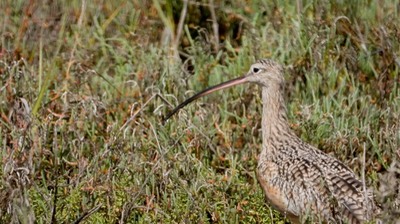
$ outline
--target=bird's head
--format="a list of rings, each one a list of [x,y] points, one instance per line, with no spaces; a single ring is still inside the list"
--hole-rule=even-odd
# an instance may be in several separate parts
[[[259,60],[251,66],[249,71],[248,72],[245,76],[247,81],[250,82],[256,83],[263,86],[268,87],[266,88],[273,86],[280,86],[284,83],[283,70],[282,66],[279,64],[270,59],[262,59],[260,60]]]

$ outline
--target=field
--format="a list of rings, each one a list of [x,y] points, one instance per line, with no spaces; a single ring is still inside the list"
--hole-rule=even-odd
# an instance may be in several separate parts
[[[257,156],[260,151],[261,96],[259,86],[247,84],[212,94],[186,107],[163,125],[162,117],[185,99],[200,90],[246,73],[253,62],[261,58],[271,58],[285,66],[287,106],[291,128],[304,140],[343,161],[374,190],[375,198],[382,209],[381,219],[386,223],[400,223],[400,30],[400,2],[391,0],[345,1],[329,1],[303,0],[292,1],[164,0],[71,1],[31,0],[3,0],[0,4],[0,145],[0,223],[286,223],[284,217],[267,205],[256,177]]]

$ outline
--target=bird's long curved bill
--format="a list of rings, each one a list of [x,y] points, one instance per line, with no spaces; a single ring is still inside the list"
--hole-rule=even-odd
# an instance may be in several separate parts
[[[247,81],[246,76],[241,76],[241,77],[228,81],[222,83],[212,87],[206,89],[198,93],[187,99],[183,102],[180,104],[170,112],[167,115],[163,120],[163,124],[166,121],[177,112],[182,108],[197,99],[207,95],[216,91],[231,87],[237,85],[248,82]]]

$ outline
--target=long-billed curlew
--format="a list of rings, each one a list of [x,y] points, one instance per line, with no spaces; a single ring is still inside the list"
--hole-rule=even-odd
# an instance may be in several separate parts
[[[268,202],[294,223],[303,222],[310,219],[312,223],[362,223],[371,219],[371,214],[374,206],[373,201],[369,192],[355,175],[352,170],[335,158],[302,141],[290,128],[288,124],[283,93],[284,83],[283,70],[280,65],[269,59],[262,59],[253,64],[246,75],[220,84],[202,91],[183,102],[167,115],[164,120],[168,119],[181,108],[193,101],[212,92],[247,82],[259,84],[262,88],[263,113],[262,118],[262,149],[258,159],[257,178],[262,187]]]

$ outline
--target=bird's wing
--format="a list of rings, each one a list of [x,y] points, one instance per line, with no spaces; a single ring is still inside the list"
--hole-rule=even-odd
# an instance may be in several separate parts
[[[327,156],[328,160],[324,165],[326,165],[325,174],[326,182],[332,194],[337,200],[340,207],[342,207],[344,217],[347,217],[349,223],[361,223],[370,218],[367,215],[367,211],[373,207],[373,201],[369,192],[365,192],[364,187],[362,183],[348,167],[341,162],[336,159]]]
[[[313,161],[323,173],[322,177],[330,192],[330,196],[337,204],[340,210],[339,216],[344,218],[348,223],[362,223],[369,218],[367,213],[373,209],[373,205],[372,194],[365,188],[360,180],[356,176],[352,170],[340,161],[311,146],[312,149],[310,158],[314,158]],[[367,193],[364,191],[367,190]]]
[[[312,150],[307,150],[309,155],[300,155],[292,157],[287,161],[285,175],[287,179],[291,184],[293,189],[297,189],[299,197],[293,202],[298,209],[307,209],[317,214],[327,220],[342,220],[351,223],[362,223],[366,218],[367,205],[372,207],[372,199],[365,196],[362,183],[354,174],[352,170],[338,160],[323,153],[317,149],[311,146],[306,147],[312,147]],[[303,213],[308,213],[303,210]]]
[[[288,192],[292,192],[292,198],[287,199],[291,201],[291,209],[302,215],[301,219],[303,221],[307,220],[313,222],[319,222],[322,220],[333,220],[336,214],[340,212],[339,208],[334,198],[324,176],[324,171],[320,166],[316,164],[314,160],[303,157],[299,158],[292,158],[287,161],[287,168],[284,175],[286,184],[288,182]]]

